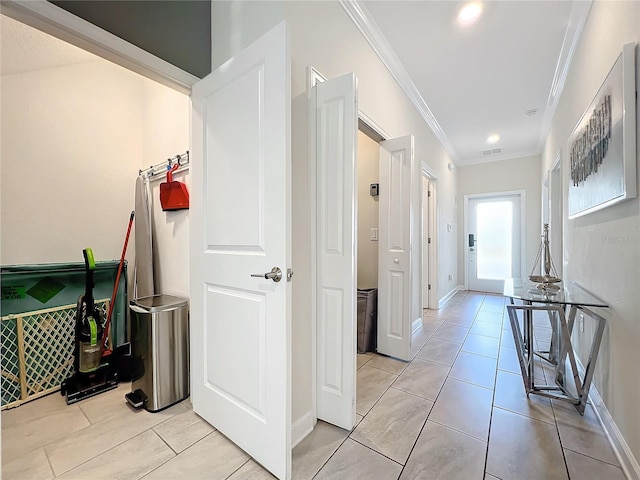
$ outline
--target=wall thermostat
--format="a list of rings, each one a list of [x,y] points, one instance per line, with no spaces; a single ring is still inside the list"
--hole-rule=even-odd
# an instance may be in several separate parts
[[[373,196],[378,196],[379,194],[379,184],[377,183],[372,183],[374,184],[370,184],[370,195]]]

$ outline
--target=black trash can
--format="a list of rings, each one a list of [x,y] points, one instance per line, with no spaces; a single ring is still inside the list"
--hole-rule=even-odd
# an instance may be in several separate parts
[[[377,287],[370,289],[359,289],[357,292],[357,349],[358,353],[364,353],[368,351],[375,351],[377,346]]]

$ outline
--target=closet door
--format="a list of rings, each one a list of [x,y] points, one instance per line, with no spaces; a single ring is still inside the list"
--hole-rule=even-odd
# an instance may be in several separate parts
[[[412,174],[414,170],[413,147],[413,136],[407,136],[380,142],[379,215],[379,223],[378,308],[378,325],[377,352],[407,361],[411,359],[410,347],[411,339],[411,308],[413,255],[419,255],[419,244],[413,253],[411,243],[412,225],[419,225],[419,219],[411,218],[419,214],[420,208],[412,208]]]
[[[192,399],[194,411],[201,416],[280,479],[289,479],[291,474],[291,298],[287,272],[291,256],[290,225],[290,77],[285,26],[281,24],[194,86],[192,97],[192,192],[190,230],[191,347]]]
[[[356,275],[356,229],[357,195],[356,160],[358,117],[356,90],[356,78],[352,73],[341,77],[320,83],[313,88],[316,101],[316,110],[317,248],[316,318],[317,326],[317,356],[316,397],[318,418],[348,430],[355,426],[356,354]]]

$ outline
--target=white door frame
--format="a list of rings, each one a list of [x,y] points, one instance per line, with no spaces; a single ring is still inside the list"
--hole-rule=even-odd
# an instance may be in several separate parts
[[[543,207],[543,217],[545,217],[544,213],[546,213],[546,221],[542,221],[549,224],[550,234],[551,255],[554,266],[559,277],[563,278],[563,202],[561,150],[557,154],[548,172],[545,181],[546,199],[546,203]],[[556,185],[555,190],[552,186]],[[543,226],[541,224],[541,232]]]
[[[514,191],[493,192],[478,194],[474,194],[464,195],[464,231],[463,235],[464,265],[464,289],[468,291],[468,278],[469,280],[468,263],[469,251],[467,247],[469,231],[469,200],[476,199],[507,196],[520,196],[521,240],[521,276],[527,275],[526,262],[526,190],[512,190]]]
[[[428,273],[428,278],[421,281],[422,289],[424,288],[424,283],[431,284],[431,289],[428,295],[428,305],[422,307],[427,308],[438,308],[437,288],[437,254],[438,234],[437,211],[436,207],[437,197],[437,174],[425,162],[421,162],[421,169],[422,177],[426,177],[429,181],[431,194],[429,203],[428,220],[428,226],[423,226],[423,230],[431,239],[431,243],[428,245],[426,253],[423,247],[420,252],[422,265],[423,261],[423,257],[425,254],[429,256]],[[420,244],[424,247],[424,242]]]

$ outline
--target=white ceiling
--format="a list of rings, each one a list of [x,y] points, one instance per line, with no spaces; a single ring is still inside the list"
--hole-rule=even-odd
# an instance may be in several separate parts
[[[384,50],[382,43],[386,40],[401,69],[403,68],[425,103],[423,110],[433,115],[436,132],[456,163],[460,165],[540,154],[559,92],[551,92],[562,79],[565,64],[570,57],[572,43],[586,16],[590,2],[555,1],[485,1],[480,19],[470,26],[462,27],[456,21],[458,10],[468,2],[462,1],[358,1],[369,34],[368,39]],[[500,135],[500,141],[492,146],[485,141],[491,133]],[[482,151],[501,147],[501,153],[485,156]],[[524,112],[537,108],[537,114],[527,118]],[[374,36],[376,28],[384,38]]]
[[[340,0],[346,10],[356,9],[361,18],[359,27],[394,73],[458,165],[470,164],[540,154],[558,97],[566,62],[570,59],[572,48],[588,10],[590,1],[489,1],[483,3],[483,13],[476,23],[465,28],[456,23],[457,12],[466,2],[453,0],[441,1],[367,0],[356,2]],[[85,51],[4,16],[0,16],[0,73],[4,75],[96,60],[95,56]],[[490,134],[499,134],[501,138],[494,146],[486,143]],[[486,156],[481,152],[499,147],[502,152]],[[536,116],[526,117],[524,112],[536,108]]]
[[[0,15],[0,75],[7,75],[91,61],[96,61],[98,57],[81,49],[3,15]]]

